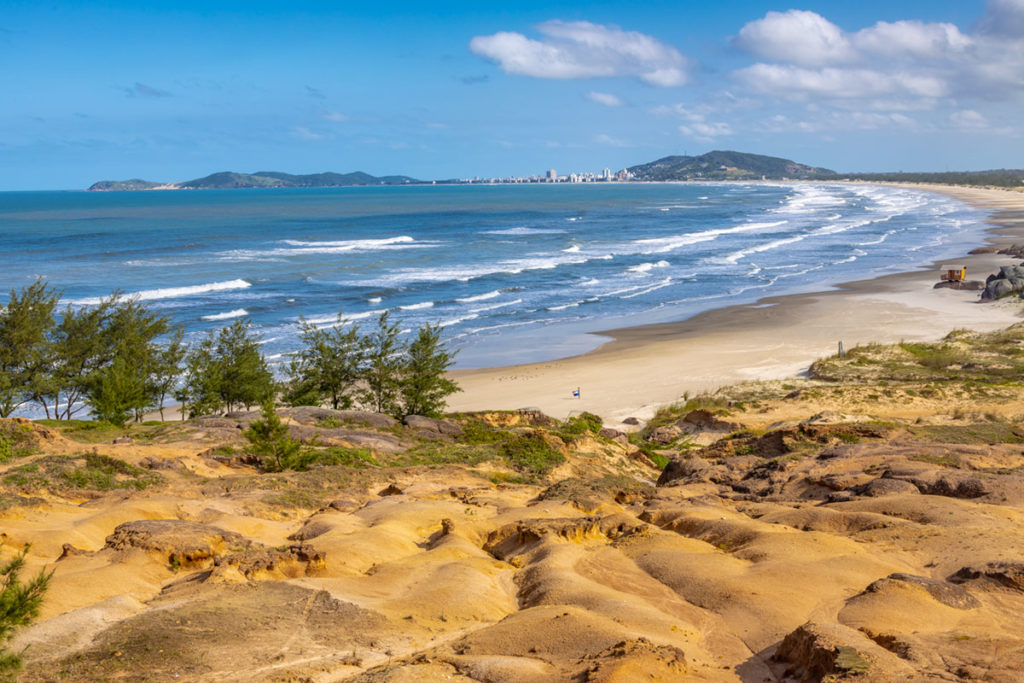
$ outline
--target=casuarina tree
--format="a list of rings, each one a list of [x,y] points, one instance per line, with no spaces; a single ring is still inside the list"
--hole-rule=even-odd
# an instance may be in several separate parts
[[[400,331],[397,325],[389,322],[388,312],[383,312],[378,319],[376,328],[366,337],[366,352],[363,373],[365,388],[361,396],[362,401],[369,407],[379,413],[400,416],[401,410],[400,402],[401,380],[404,363],[403,356],[405,349],[399,338]]]
[[[416,338],[408,346],[401,378],[401,393],[404,413],[435,417],[440,417],[444,410],[447,397],[461,390],[458,385],[446,376],[446,371],[454,362],[454,355],[449,352],[441,340],[441,328],[428,323],[419,328]]]

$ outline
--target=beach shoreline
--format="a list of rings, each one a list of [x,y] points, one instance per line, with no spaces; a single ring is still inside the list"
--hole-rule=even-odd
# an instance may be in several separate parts
[[[816,359],[835,352],[840,341],[848,348],[860,343],[937,340],[958,327],[984,331],[1006,327],[1022,318],[1017,300],[978,304],[978,292],[936,289],[938,262],[900,273],[837,285],[826,291],[769,296],[755,302],[712,309],[677,322],[651,324],[594,332],[612,340],[589,352],[552,361],[451,372],[464,391],[450,398],[449,411],[537,408],[559,419],[583,410],[595,413],[614,425],[629,417],[650,418],[659,406],[675,402],[682,397],[749,380],[784,379],[798,376]],[[1003,246],[1024,238],[1024,193],[1012,190],[870,182],[945,194],[990,212],[983,246]],[[969,253],[957,259],[968,267],[968,279],[983,279],[1003,265],[1017,262],[1011,256]]]

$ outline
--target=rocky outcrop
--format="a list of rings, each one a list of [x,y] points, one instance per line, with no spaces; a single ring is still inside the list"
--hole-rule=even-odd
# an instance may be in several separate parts
[[[935,284],[933,288],[945,288],[957,290],[977,291],[985,289],[986,283],[978,280],[973,280],[969,281],[941,281]]]
[[[980,564],[963,567],[950,577],[950,581],[957,583],[962,583],[978,581],[984,581],[1019,591],[1024,592],[1024,562],[988,562]]]
[[[986,279],[985,288],[981,295],[981,301],[992,301],[1016,293],[1024,292],[1024,266],[1015,266],[1001,266],[999,273],[991,275]]]
[[[807,622],[788,634],[777,648],[773,660],[788,663],[785,674],[802,683],[817,683],[824,680],[836,681],[849,679],[865,683],[900,680],[911,680],[907,676],[914,673],[910,666],[857,631],[841,625]]]
[[[1024,259],[1024,245],[1017,244],[1013,244],[1007,247],[997,250],[996,253],[1011,256],[1015,258]]]
[[[377,429],[384,429],[396,426],[398,421],[387,415],[367,411],[347,410],[335,410],[327,408],[301,406],[278,410],[280,416],[287,417],[300,424],[317,426],[327,424],[365,427]]]
[[[503,560],[522,553],[546,537],[579,543],[588,538],[600,538],[613,540],[633,535],[645,529],[647,524],[639,523],[635,519],[625,515],[612,515],[605,517],[592,516],[575,519],[536,519],[506,524],[490,532],[482,549],[497,558]]]
[[[457,437],[463,435],[463,428],[459,425],[445,420],[437,419],[416,415],[409,415],[402,419],[402,424],[412,429],[416,430],[419,435],[429,438],[446,437]]]
[[[915,586],[924,590],[936,601],[953,609],[967,610],[977,608],[981,603],[961,585],[935,579],[903,573],[894,573],[885,578],[877,580],[867,587],[865,592],[872,593],[884,592],[889,585],[896,584]]]
[[[291,576],[314,573],[325,567],[325,554],[302,542],[276,549],[267,547],[248,539],[237,533],[224,530],[212,525],[183,520],[164,519],[160,520],[138,520],[120,524],[106,540],[104,550],[121,551],[140,550],[158,555],[173,569],[234,568],[247,578],[255,578],[258,573],[278,572]]]
[[[104,549],[124,551],[138,549],[163,555],[171,566],[178,567],[202,565],[212,561],[216,555],[227,553],[230,547],[244,547],[249,543],[239,534],[227,531],[214,526],[191,521],[168,519],[130,521],[118,525],[112,534],[106,538]]]
[[[647,437],[647,441],[661,445],[668,445],[686,436],[701,434],[725,434],[744,429],[741,424],[724,420],[707,410],[697,409],[689,412],[674,423],[658,427],[651,431]]]
[[[390,434],[361,430],[355,430],[339,428],[322,428],[304,425],[293,425],[288,426],[290,437],[303,443],[310,444],[314,443],[325,446],[363,447],[376,451],[386,453],[401,453],[408,447],[399,438]]]
[[[632,680],[668,680],[683,679],[687,670],[685,653],[679,648],[668,645],[656,645],[647,639],[642,637],[620,642],[598,653],[588,655],[580,661],[586,666],[574,679],[588,683],[599,683]]]

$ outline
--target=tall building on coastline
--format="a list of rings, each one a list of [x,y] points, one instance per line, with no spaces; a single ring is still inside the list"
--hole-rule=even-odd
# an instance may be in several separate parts
[[[557,174],[555,169],[549,169],[547,173],[547,178],[548,182],[557,182]]]

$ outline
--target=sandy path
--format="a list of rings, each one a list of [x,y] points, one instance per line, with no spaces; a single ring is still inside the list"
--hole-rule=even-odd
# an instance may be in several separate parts
[[[735,306],[706,312],[683,321],[602,332],[614,340],[588,354],[549,362],[453,372],[463,391],[449,399],[449,410],[513,409],[533,406],[562,419],[573,411],[587,410],[603,416],[610,424],[629,416],[650,417],[658,406],[678,400],[685,392],[697,392],[748,379],[777,379],[797,375],[817,358],[834,352],[841,340],[848,348],[859,343],[938,339],[957,327],[991,331],[1019,321],[1022,311],[1016,300],[980,305],[977,292],[933,289],[939,263],[925,269],[844,285],[835,291],[764,298],[752,305]],[[983,208],[995,210],[988,241],[1002,246],[1024,235],[1024,193],[1013,191],[919,185],[924,190],[941,191]],[[956,259],[968,266],[968,279],[982,279],[1001,265],[1018,262],[1009,257],[983,253]],[[577,399],[571,394],[578,386],[582,395]]]

